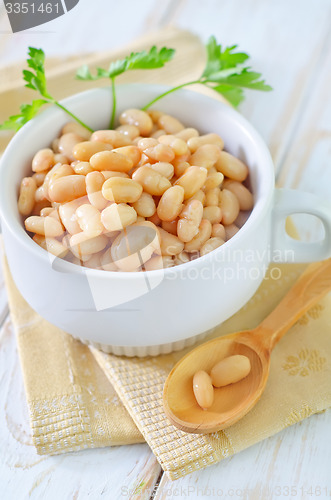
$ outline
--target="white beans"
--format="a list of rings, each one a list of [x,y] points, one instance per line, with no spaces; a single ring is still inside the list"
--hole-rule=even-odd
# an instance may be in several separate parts
[[[178,120],[172,116],[164,114],[162,114],[159,118],[158,123],[159,127],[164,130],[167,134],[175,134],[185,129],[182,123]]]
[[[111,253],[111,248],[109,248],[102,254],[101,261],[101,265],[103,270],[108,271],[117,271],[118,269],[112,258]]]
[[[212,227],[210,221],[206,219],[202,219],[199,228],[199,230],[196,236],[191,240],[185,244],[185,251],[191,253],[198,252],[205,242],[209,239],[211,235]]]
[[[130,139],[118,131],[110,130],[98,130],[93,133],[91,137],[91,141],[95,141],[105,143],[115,148],[121,147],[123,146],[130,145]]]
[[[138,200],[132,203],[133,208],[134,208],[139,216],[144,217],[150,217],[154,215],[156,211],[156,207],[155,202],[153,198],[149,193],[143,192]]]
[[[58,178],[50,184],[48,191],[49,196],[50,200],[56,202],[61,203],[65,203],[86,195],[86,191],[85,176],[81,175],[69,175],[67,176]]]
[[[18,202],[18,209],[20,214],[26,216],[31,214],[33,210],[35,203],[35,195],[37,187],[35,180],[31,177],[26,177],[21,180],[20,192]]]
[[[46,237],[36,234],[35,234],[33,238],[33,239],[37,244],[50,253],[57,257],[64,258],[68,253],[68,248],[60,242],[54,238],[49,237],[45,238]]]
[[[210,189],[206,190],[205,199],[205,205],[208,206],[218,206],[219,202],[219,195],[220,191],[218,187],[217,187]]]
[[[241,182],[245,180],[248,174],[248,169],[246,165],[242,161],[230,154],[224,151],[222,151],[219,156],[217,160],[215,165],[218,171],[224,174],[224,176],[228,177],[231,179]]]
[[[116,130],[122,134],[130,140],[133,140],[140,135],[140,132],[138,128],[134,125],[122,125],[118,127],[117,128]],[[120,146],[116,146],[114,147],[118,147]]]
[[[231,225],[224,226],[226,237],[226,241],[227,241],[233,237],[239,230],[239,226],[238,228],[235,224],[229,224]]]
[[[108,200],[103,197],[102,191],[102,187],[105,181],[105,178],[102,173],[98,172],[91,172],[86,175],[86,189],[89,202],[99,210],[103,210],[108,204]]]
[[[170,256],[175,255],[176,255],[182,252],[184,248],[184,244],[178,237],[174,235],[169,233],[163,229],[159,229],[161,240],[161,251],[162,255]]]
[[[76,213],[77,221],[82,231],[88,236],[92,238],[99,235],[103,232],[104,228],[101,222],[101,215],[98,209],[92,205],[88,204],[84,204],[77,208]]]
[[[153,164],[147,164],[145,165],[154,170],[169,180],[171,180],[174,174],[174,167],[171,163],[167,162],[157,162]]]
[[[75,157],[73,155],[73,150],[75,146],[83,140],[83,138],[75,133],[64,133],[66,134],[62,135],[58,141],[58,152],[65,156],[71,161],[75,160]]]
[[[177,137],[183,139],[183,140],[188,142],[189,139],[193,137],[197,137],[199,136],[199,132],[194,128],[184,128],[176,134]]]
[[[164,192],[159,202],[157,209],[157,213],[160,219],[164,221],[171,221],[175,220],[180,213],[182,209],[182,205],[184,198],[184,189],[180,186],[172,186]]]
[[[81,228],[77,221],[76,211],[79,206],[85,202],[81,200],[75,200],[73,201],[60,205],[59,210],[59,215],[62,223],[69,234],[72,235],[80,232]]]
[[[240,211],[240,207],[239,202],[235,194],[231,191],[225,189],[221,192],[220,203],[220,207],[222,211],[222,223],[225,225],[230,225],[235,221],[238,216]],[[219,222],[218,220],[214,222]]]
[[[71,249],[76,251],[80,256],[85,256],[100,252],[105,248],[108,242],[108,238],[104,235],[100,235],[93,238],[89,237],[85,232],[81,232],[74,235],[70,238],[69,242]]]
[[[222,150],[224,146],[224,142],[220,136],[216,134],[212,133],[209,134],[207,134],[197,137],[199,136],[192,136],[187,139],[187,144],[191,152],[194,153],[200,146],[212,144],[218,146]]]
[[[202,409],[206,410],[212,406],[215,394],[214,387],[219,388],[238,382],[245,378],[250,373],[251,367],[250,361],[248,357],[241,355],[232,355],[220,360],[217,364],[212,367],[210,374],[203,370],[196,372],[193,377],[193,393],[198,404]]]
[[[158,141],[163,144],[170,146],[176,156],[180,156],[188,153],[189,151],[188,147],[185,141],[173,135],[163,135],[158,137]]]
[[[109,231],[120,231],[126,227],[136,222],[137,218],[137,214],[134,208],[124,203],[118,204],[114,203],[104,209],[101,214],[101,220],[104,227]]]
[[[17,206],[27,229],[38,245],[52,253],[77,264],[106,271],[151,271],[185,264],[216,249],[233,236],[246,221],[253,206],[253,195],[243,182],[248,176],[248,168],[243,162],[223,150],[224,145],[221,135],[212,132],[200,135],[196,128],[187,128],[176,118],[158,110],[144,111],[134,108],[123,111],[119,118],[120,124],[116,130],[97,130],[91,134],[78,123],[69,122],[62,128],[61,135],[53,140],[51,148],[46,147],[36,152],[32,162],[30,176],[22,180]]]
[[[165,257],[159,256],[152,256],[144,265],[145,270],[147,271],[151,271],[158,270],[170,267],[173,267],[174,263],[174,262],[170,256],[163,256]]]
[[[47,148],[39,151],[37,152],[32,161],[32,170],[35,172],[42,172],[51,168],[54,164],[54,154],[52,150]]]
[[[153,126],[153,122],[149,115],[145,112],[141,110],[137,109],[129,109],[120,114],[119,120],[122,125],[133,125],[137,127],[139,131],[142,136],[146,136],[150,134],[152,130]]]
[[[210,224],[220,223],[222,219],[222,212],[221,208],[217,206],[211,205],[212,206],[208,206],[203,209],[203,218],[208,220],[212,223]]]
[[[212,237],[203,244],[200,249],[200,255],[203,256],[209,253],[217,248],[221,246],[226,242],[220,238],[216,237]]]
[[[212,237],[216,237],[221,239],[225,241],[226,239],[226,234],[225,229],[223,225],[219,223],[214,223],[212,226],[212,234],[211,232]]]
[[[175,155],[175,154],[171,147],[164,144],[158,144],[156,145],[151,147],[144,150],[145,155],[146,155],[151,159],[155,161],[162,162],[170,162],[174,159]]]
[[[99,152],[104,151],[108,151],[112,149],[110,145],[105,143],[94,141],[84,141],[76,144],[73,149],[72,154],[75,159],[81,161],[89,161],[93,155]]]
[[[214,387],[222,387],[239,381],[246,377],[250,372],[251,368],[251,364],[249,358],[245,356],[241,355],[235,355],[224,358],[220,361],[212,368],[211,373],[211,377],[212,383]]]
[[[119,177],[111,177],[104,182],[102,188],[102,193],[105,199],[111,201],[118,203],[131,203],[135,202],[139,199],[141,195],[143,190],[141,184],[132,179]]]
[[[62,128],[61,135],[63,135],[69,133],[73,133],[79,136],[83,139],[88,140],[91,138],[91,132],[85,128],[85,127],[80,124],[76,122],[69,122]]]
[[[137,169],[132,175],[132,179],[138,183],[140,183],[144,190],[151,195],[160,196],[169,188],[172,186],[169,180],[158,172],[146,166],[142,166]]]
[[[223,174],[219,172],[214,173],[209,175],[208,176],[205,183],[204,188],[205,191],[219,187],[222,183],[224,178]]]
[[[185,170],[184,174],[177,180],[175,184],[180,186],[184,188],[185,193],[184,198],[187,199],[194,195],[197,191],[201,189],[205,182],[207,177],[207,169],[201,167],[195,166],[191,166]]]
[[[245,211],[253,209],[254,202],[252,193],[241,183],[237,181],[233,181],[229,180],[224,184],[224,188],[230,191],[237,197],[239,204],[241,210]]]
[[[128,172],[133,166],[132,159],[114,150],[112,151],[101,151],[96,153],[91,156],[90,161],[91,166],[95,170],[101,171],[105,171],[109,170],[111,171]]]
[[[45,179],[46,175],[46,173],[44,172],[37,172],[39,173],[34,173],[32,176],[32,180],[33,178],[35,182],[37,187],[40,187],[43,183]],[[57,156],[56,154],[55,156]]]
[[[193,200],[187,203],[187,204],[181,212],[177,227],[177,232],[179,239],[185,243],[191,241],[198,233],[203,214],[203,206],[201,202],[197,200]]]
[[[155,250],[159,249],[159,240],[157,228],[151,223],[145,222],[131,225],[116,238],[112,244],[111,249],[111,254],[113,261],[120,270],[125,271],[134,271],[141,267],[141,265],[148,261],[151,257]]]
[[[206,410],[212,406],[214,399],[214,391],[211,379],[207,372],[201,370],[196,372],[193,378],[193,390],[196,400],[198,404],[202,409]]]
[[[63,228],[60,222],[54,218],[49,216],[45,217],[37,216],[29,216],[25,221],[25,227],[27,231],[48,237],[57,237],[63,235]]]
[[[191,155],[190,161],[191,165],[203,167],[209,169],[214,166],[216,162],[219,158],[221,153],[219,147],[215,145],[211,144],[204,144],[197,149],[195,153]]]
[[[89,173],[93,172],[93,169],[89,162],[77,162],[77,163],[74,167],[74,172],[79,175],[86,175]]]

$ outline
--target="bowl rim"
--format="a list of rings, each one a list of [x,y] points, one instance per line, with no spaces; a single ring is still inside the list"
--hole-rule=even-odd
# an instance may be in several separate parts
[[[71,274],[84,274],[89,277],[124,279],[145,279],[152,273],[153,279],[160,275],[178,273],[186,271],[191,267],[204,264],[215,259],[216,255],[228,251],[245,237],[247,233],[257,226],[264,215],[266,205],[271,204],[275,183],[273,161],[269,150],[261,136],[249,121],[231,106],[219,100],[192,89],[180,89],[175,92],[178,97],[195,94],[200,99],[216,102],[219,107],[241,126],[252,142],[255,142],[265,158],[265,165],[270,172],[268,185],[262,195],[254,206],[246,222],[230,240],[210,253],[174,267],[142,272],[136,271],[128,272],[120,271],[112,272],[101,269],[94,269],[86,268],[53,256],[57,261],[56,271]],[[26,250],[33,253],[39,258],[51,262],[49,252],[36,244],[26,231],[18,217],[11,213],[7,216],[4,201],[5,183],[1,182],[1,178],[4,165],[15,153],[15,149],[27,132],[36,127],[40,127],[52,114],[62,116],[63,112],[53,104],[27,123],[14,135],[3,154],[0,163],[0,215],[6,222],[7,228]],[[102,92],[109,91],[108,87],[98,87],[74,94],[59,101],[62,105],[73,105],[75,102]],[[117,89],[133,88],[136,92],[143,87],[159,93],[169,90],[171,86],[165,85],[138,83],[118,84]],[[15,223],[10,224],[10,220]]]

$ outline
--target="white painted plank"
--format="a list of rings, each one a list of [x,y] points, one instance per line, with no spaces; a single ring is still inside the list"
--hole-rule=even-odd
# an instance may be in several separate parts
[[[24,499],[28,496],[34,499],[73,498],[77,499],[98,498],[103,495],[107,498],[133,497],[148,498],[160,473],[160,467],[147,444],[90,450],[53,457],[41,457],[37,455],[31,440],[24,390],[11,324],[8,319],[0,333],[0,407],[6,409],[0,412],[0,481],[2,498]],[[85,0],[81,0],[78,6],[70,13],[44,27],[54,32],[28,32],[14,35],[2,33],[10,27],[2,9],[0,13],[0,66],[26,58],[26,49],[28,45],[41,45],[49,55],[66,56],[76,53],[108,50],[130,42],[130,40],[155,28],[161,23],[163,15],[167,13],[172,0],[166,0],[158,7],[153,0],[143,0],[137,3],[126,0],[112,4],[111,9],[108,0],[99,0],[97,9]],[[2,272],[0,266],[0,326],[7,313],[7,305]]]
[[[330,51],[328,26],[330,15],[329,4],[318,2],[313,6],[305,2],[274,2],[227,2],[223,2],[218,16],[211,17],[204,8],[212,3],[207,1],[199,6],[197,1],[182,2],[182,9],[176,23],[184,27],[188,23],[201,34],[201,27],[207,37],[211,33],[220,33],[219,39],[226,44],[237,43],[254,56],[252,62],[275,88],[273,95],[248,93],[242,111],[263,135],[269,145],[278,168],[284,167],[282,184],[324,195],[330,194],[331,176],[330,163],[331,113],[329,96],[331,63],[325,60]],[[251,499],[260,498],[276,499],[289,497],[306,499],[331,496],[331,484],[329,473],[331,454],[326,438],[331,424],[331,411],[315,416],[214,466],[193,474],[175,482],[170,482],[164,474],[154,499],[158,500],[179,496],[194,498],[209,498],[214,497]],[[307,239],[313,237],[318,230],[301,226],[301,234]],[[287,151],[293,139],[293,145],[288,156]],[[317,84],[315,80],[316,71],[319,75]],[[255,28],[255,36],[250,35]],[[316,24],[316,30],[310,28]],[[302,125],[297,129],[299,121]]]
[[[0,4],[0,65],[2,66],[26,59],[26,52],[29,45],[42,47],[48,56],[57,56],[64,57],[83,52],[91,52],[108,50],[128,44],[132,40],[144,34],[153,29],[157,29],[172,0],[164,0],[161,4],[152,0],[141,0],[137,2],[130,0],[113,1],[105,0],[99,0],[95,3],[88,0],[80,0],[76,7],[64,15],[48,23],[20,33],[12,34],[8,18],[2,2]]]
[[[278,181],[284,186],[308,190],[330,199],[331,171],[331,102],[330,98],[331,76],[331,33],[330,31],[325,47],[324,60],[321,64],[309,97],[302,111],[295,136],[283,165]]]
[[[82,1],[70,14],[53,22],[54,33],[40,34],[0,35],[0,64],[25,58],[26,45],[39,43],[52,55],[59,55],[59,46],[63,55],[84,51],[103,50],[123,44],[146,30],[152,29],[155,19],[166,21],[177,18],[179,26],[192,29],[206,39],[212,32],[226,44],[236,43],[253,55],[252,65],[260,70],[276,89],[273,94],[250,93],[242,111],[265,137],[279,165],[295,130],[300,112],[306,104],[305,100],[323,50],[331,4],[325,0],[318,0],[314,3],[282,0],[278,2],[241,0],[219,2],[215,0],[177,2],[176,9],[174,2],[168,2],[162,16],[154,2],[147,0],[137,3],[126,0],[112,4],[112,14],[119,24],[109,27],[109,16],[101,16],[87,5],[87,0]],[[0,395],[1,407],[8,403],[7,413],[0,412],[0,484],[5,486],[3,498],[26,498],[30,491],[32,498],[59,498],[99,498],[102,493],[107,498],[131,497],[129,491],[142,484],[148,497],[160,469],[145,445],[140,445],[82,452],[59,457],[37,457],[30,441],[23,388],[13,344],[6,341],[0,352]],[[238,489],[247,484],[246,477],[255,488],[261,476],[260,485],[265,485],[263,473],[271,474],[271,486],[281,486],[296,485],[303,485],[302,479],[310,479],[312,486],[322,484],[325,467],[331,460],[325,449],[331,415],[325,414],[310,419],[218,465],[171,484],[171,488],[192,484],[196,493],[206,485]],[[310,453],[320,466],[313,481],[305,463],[311,464]],[[167,480],[163,477],[157,498],[171,498],[170,494],[165,497]],[[123,25],[122,21],[130,6],[130,25],[127,30],[117,29]],[[79,27],[72,31],[72,20],[79,17]],[[106,5],[109,12],[109,1],[99,0],[98,5]],[[0,31],[6,28],[3,17],[0,21]],[[151,9],[148,15],[143,12],[147,4]],[[9,335],[4,328],[0,340]],[[239,496],[250,500],[261,496]],[[299,454],[305,466],[299,466]],[[8,390],[12,395],[5,399]],[[139,498],[132,493],[131,498]]]
[[[308,94],[314,76],[319,68],[326,37],[330,28],[331,5],[329,0],[317,0],[313,2],[298,0],[280,0],[276,2],[271,0],[226,0],[221,2],[217,0],[182,0],[171,22],[177,26],[197,32],[205,41],[213,33],[223,45],[239,44],[239,47],[251,55],[251,64],[254,69],[261,71],[267,82],[274,87],[274,91],[270,93],[247,91],[247,99],[240,109],[262,135],[268,144],[277,167],[282,159],[297,123],[297,118]]]
[[[295,425],[272,437],[243,451],[236,455],[202,471],[196,472],[177,481],[172,482],[163,475],[154,500],[161,500],[187,496],[191,499],[212,498],[233,498],[243,500],[291,498],[305,499],[318,498],[329,498],[331,494],[330,465],[331,461],[331,450],[327,436],[330,436],[331,411],[313,416],[299,424]]]
[[[4,280],[2,265],[2,258],[3,250],[2,246],[1,235],[0,236],[0,327],[1,327],[8,313],[8,308],[7,297]]]
[[[331,211],[331,146],[331,103],[329,98],[331,82],[331,31],[325,44],[324,59],[316,76],[309,98],[303,108],[298,122],[296,134],[281,169],[279,177],[279,184],[288,187],[316,194],[320,200],[328,201]],[[322,239],[324,234],[322,223],[317,219],[303,215],[294,219],[301,235],[305,240]]]
[[[14,335],[11,323],[8,319],[0,331],[0,399],[1,403],[0,420],[0,474],[1,498],[7,499],[24,500],[29,497],[34,500],[48,498],[46,500],[100,498],[101,494],[106,498],[130,497],[128,492],[137,491],[149,498],[143,491],[152,490],[160,472],[160,467],[146,444],[141,444],[91,450],[50,457],[37,455],[31,440],[26,402]]]

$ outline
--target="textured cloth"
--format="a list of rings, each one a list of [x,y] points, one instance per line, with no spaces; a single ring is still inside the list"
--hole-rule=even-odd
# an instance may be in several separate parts
[[[212,464],[276,433],[283,429],[331,406],[331,296],[327,296],[304,315],[276,346],[272,354],[270,374],[265,391],[256,406],[243,419],[225,430],[206,435],[185,434],[171,424],[163,411],[162,400],[163,383],[172,367],[190,348],[179,352],[152,358],[133,358],[117,357],[89,348],[44,320],[28,306],[17,290],[5,263],[4,267],[11,314],[16,333],[30,415],[33,440],[39,454],[52,454],[87,448],[140,442],[145,438],[168,476],[173,480]],[[253,298],[235,315],[212,332],[206,340],[232,332],[255,327],[278,303],[303,270],[304,265],[280,265],[281,279],[273,280],[270,272]]]
[[[35,313],[18,293],[5,263],[6,279],[11,313],[16,333],[30,415],[33,440],[39,454],[52,454],[93,447],[140,442],[145,439],[169,477],[174,479],[219,461],[313,414],[331,407],[331,298],[327,297],[307,313],[286,335],[276,347],[272,355],[270,376],[265,392],[253,410],[240,421],[226,430],[207,435],[186,434],[172,426],[164,414],[162,403],[163,384],[171,368],[188,350],[155,358],[139,359],[121,358],[90,349],[47,322]],[[149,38],[115,54],[88,56],[88,62],[93,66],[107,64],[111,58],[121,57],[129,51],[149,47],[152,43],[178,48],[178,54],[165,71],[131,72],[119,81],[145,81],[177,84],[196,77],[203,66],[204,51],[199,41],[191,34],[171,30]],[[252,300],[237,314],[217,328],[205,340],[231,332],[254,327],[272,310],[305,267],[297,265],[282,265],[280,279],[274,281],[269,273]],[[84,61],[80,60],[68,60],[65,66],[50,65],[50,87],[58,98],[88,88],[73,79],[74,70]],[[0,83],[1,112],[0,123],[20,103],[29,98],[29,89],[22,89],[22,82],[17,77],[18,73],[15,68],[5,74],[12,79],[10,86],[4,76]],[[8,136],[2,135],[1,147],[7,142]]]
[[[83,449],[140,442],[144,440],[119,399],[111,384],[95,360],[88,347],[46,321],[29,306],[18,291],[11,277],[6,261],[4,261],[5,276],[11,317],[17,336],[17,341],[30,417],[33,441],[39,454],[55,454]]]
[[[171,424],[164,413],[162,402],[162,394],[164,382],[173,365],[192,348],[155,358],[143,359],[125,359],[103,353],[91,348],[92,352],[115,389],[164,470],[171,479],[177,479],[193,471],[201,469],[250,446],[315,413],[321,412],[331,406],[331,296],[329,295],[311,309],[299,320],[276,346],[272,354],[270,374],[265,391],[256,406],[241,420],[225,430],[206,435],[198,435],[182,432]],[[279,274],[270,270],[256,294],[238,313],[218,327],[204,341],[226,334],[256,327],[278,303],[303,270],[303,265],[282,265],[277,267],[281,270],[281,278],[274,281],[271,277]]]

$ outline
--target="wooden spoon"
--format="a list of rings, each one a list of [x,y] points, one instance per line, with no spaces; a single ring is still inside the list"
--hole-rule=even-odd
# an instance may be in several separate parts
[[[223,429],[235,423],[250,411],[260,398],[265,388],[269,373],[271,352],[275,345],[296,321],[324,295],[331,289],[331,259],[310,265],[270,315],[256,328],[220,337],[203,344],[191,351],[176,364],[170,373],[165,383],[163,395],[163,400],[165,412],[172,423],[181,430],[192,433],[209,433]],[[192,382],[194,373],[200,370],[210,373],[211,368],[224,357],[239,354],[249,357],[251,364],[251,370],[247,377],[236,383],[214,390],[214,402],[208,410],[203,410],[197,403],[194,396]]]

